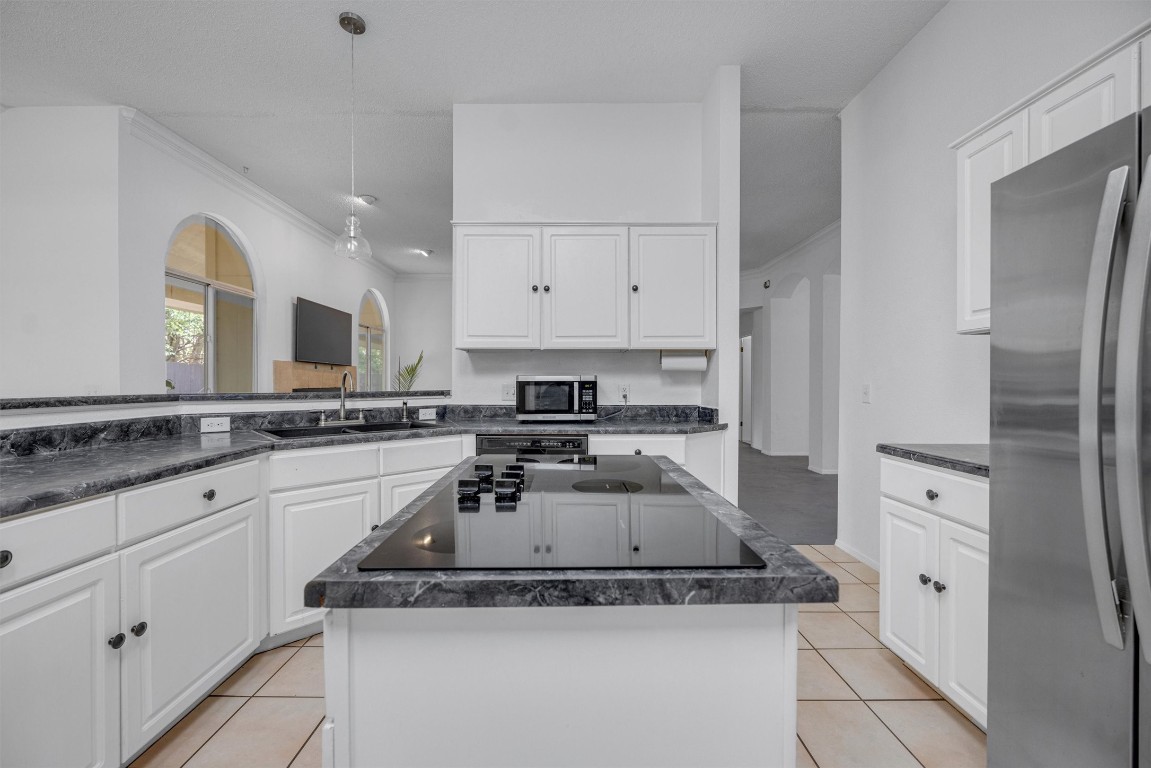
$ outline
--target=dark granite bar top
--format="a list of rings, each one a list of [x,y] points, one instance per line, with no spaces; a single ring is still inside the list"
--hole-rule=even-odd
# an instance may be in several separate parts
[[[277,439],[258,431],[237,431],[202,436],[189,433],[107,443],[93,447],[0,458],[0,519],[64,504],[275,450],[287,450],[465,434],[566,433],[610,434],[686,434],[727,429],[727,424],[696,421],[669,422],[657,419],[636,419],[614,422],[609,419],[589,423],[559,424],[524,423],[505,418],[479,418],[457,421],[441,420],[438,428],[361,434],[347,434],[298,439]]]
[[[327,400],[338,398],[339,389],[286,393],[217,393],[116,395],[32,398],[0,398],[0,410],[8,410],[65,407],[132,405],[175,402],[218,402]],[[369,399],[407,399],[441,397],[450,397],[450,390],[424,390],[420,391],[399,391],[349,392],[346,397],[350,401]]]
[[[651,458],[767,563],[767,568],[657,569],[624,568],[605,570],[408,570],[358,571],[358,562],[420,510],[437,493],[470,469],[474,459],[467,459],[305,586],[305,604],[312,607],[353,608],[485,607],[540,607],[606,605],[666,605],[836,602],[839,582],[665,456]]]
[[[939,467],[981,477],[989,477],[989,445],[985,444],[878,444],[876,449],[879,453],[933,466]]]

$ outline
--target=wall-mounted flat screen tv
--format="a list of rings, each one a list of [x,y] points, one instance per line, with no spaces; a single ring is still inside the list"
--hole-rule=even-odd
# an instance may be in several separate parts
[[[352,365],[352,314],[298,297],[295,306],[295,361],[347,366]]]

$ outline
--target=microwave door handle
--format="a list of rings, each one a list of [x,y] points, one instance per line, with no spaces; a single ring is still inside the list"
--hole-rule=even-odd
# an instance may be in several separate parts
[[[1151,193],[1145,187],[1138,196],[1128,250],[1127,262],[1121,294],[1116,367],[1116,463],[1120,525],[1129,581],[1130,600],[1136,622],[1142,623],[1145,630],[1151,627],[1151,560],[1145,520],[1146,499],[1143,484],[1143,360],[1148,284],[1151,269]],[[1151,664],[1151,644],[1145,636],[1142,645],[1144,658]],[[1143,179],[1151,179],[1151,158],[1149,158]]]
[[[1116,250],[1124,201],[1127,193],[1129,169],[1125,166],[1112,170],[1108,177],[1101,205],[1089,269],[1083,320],[1080,368],[1078,429],[1081,486],[1089,568],[1103,636],[1107,643],[1122,650],[1125,646],[1125,629],[1114,583],[1114,562],[1109,547],[1103,476],[1102,438],[1100,412],[1108,306],[1114,271]]]

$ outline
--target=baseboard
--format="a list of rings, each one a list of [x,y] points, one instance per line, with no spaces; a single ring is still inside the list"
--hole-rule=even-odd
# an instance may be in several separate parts
[[[872,568],[879,571],[879,563],[871,558],[863,554],[856,548],[837,537],[835,545],[848,554]]]
[[[765,451],[761,449],[760,452],[767,456],[776,457],[806,458],[807,454],[803,453],[785,452],[773,452]]]
[[[824,469],[815,467],[809,464],[807,470],[817,474],[826,475],[837,475],[839,470],[835,469]]]

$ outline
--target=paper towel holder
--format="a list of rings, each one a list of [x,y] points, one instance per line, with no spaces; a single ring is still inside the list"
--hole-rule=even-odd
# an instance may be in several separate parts
[[[701,372],[706,370],[711,350],[701,349],[703,350],[660,350],[660,357],[661,370],[670,371],[690,371]]]

